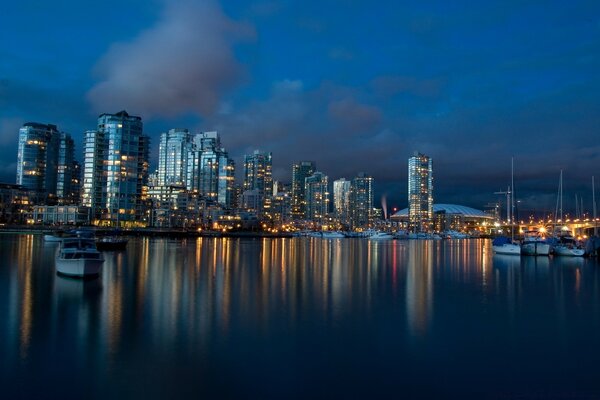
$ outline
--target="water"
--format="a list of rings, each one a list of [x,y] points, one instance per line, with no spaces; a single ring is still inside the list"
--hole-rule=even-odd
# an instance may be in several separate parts
[[[0,379],[2,398],[280,398],[334,397],[455,398],[586,398],[600,398],[600,335],[600,265],[592,259],[493,256],[489,240],[371,242],[361,239],[326,240],[305,238],[283,239],[131,239],[126,252],[107,253],[102,277],[86,282],[57,276],[53,267],[56,246],[31,235],[0,235]]]

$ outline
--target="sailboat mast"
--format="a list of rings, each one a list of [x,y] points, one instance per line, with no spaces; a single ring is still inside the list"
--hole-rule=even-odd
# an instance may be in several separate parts
[[[596,214],[596,209],[595,190],[595,185],[594,176],[592,176],[592,189],[593,199],[592,204],[593,210],[594,230],[594,236],[598,235],[597,234]]]
[[[511,160],[511,188],[510,192],[511,200],[511,216],[510,220],[511,226],[511,239],[514,239],[514,206],[515,208],[514,201],[514,157],[512,157]]]

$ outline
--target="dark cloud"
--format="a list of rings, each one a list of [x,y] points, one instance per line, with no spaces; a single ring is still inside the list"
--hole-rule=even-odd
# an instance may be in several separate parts
[[[217,110],[223,93],[239,82],[244,70],[236,59],[233,46],[240,41],[252,38],[255,31],[248,25],[234,21],[225,15],[215,1],[192,2],[188,0],[167,2],[162,18],[152,27],[142,32],[133,40],[113,45],[100,61],[97,67],[97,72],[101,79],[88,93],[88,98],[96,112],[100,112],[117,108],[134,109],[144,117],[175,117],[189,112],[210,115]]]

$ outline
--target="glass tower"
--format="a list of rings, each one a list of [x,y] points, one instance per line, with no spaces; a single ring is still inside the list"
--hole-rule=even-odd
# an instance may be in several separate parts
[[[98,127],[96,131],[89,131],[85,133],[84,152],[84,172],[82,196],[82,203],[92,208],[92,219],[98,224],[114,226],[127,226],[144,225],[145,210],[144,201],[148,176],[148,162],[149,138],[142,133],[143,125],[140,117],[130,115],[124,111],[114,114],[101,114],[98,119]]]
[[[172,129],[161,134],[159,148],[158,186],[165,186],[172,185],[183,186],[186,184],[188,161],[188,157],[191,153],[193,144],[193,137],[187,129]]]
[[[431,158],[423,154],[416,152],[414,156],[408,159],[408,192],[409,214],[409,223],[412,230],[417,231],[427,231],[431,229],[433,221],[433,186],[432,163]]]
[[[256,149],[253,154],[245,155],[244,160],[245,173],[244,176],[244,191],[249,191],[256,190],[258,194],[259,207],[262,213],[268,213],[273,190],[272,167],[272,153],[268,152],[262,153]]]
[[[305,180],[306,219],[316,222],[322,223],[328,214],[329,206],[328,177],[321,172],[317,171]]]
[[[38,197],[37,201],[54,203],[58,198],[59,202],[71,202],[71,182],[74,166],[74,143],[70,135],[59,131],[56,125],[29,122],[20,127],[17,160],[17,184],[35,192]]]
[[[306,206],[305,195],[305,182],[306,178],[311,176],[316,170],[316,164],[312,161],[301,161],[303,162],[294,163],[292,167],[292,188],[291,211],[293,219],[304,219],[305,217]]]
[[[374,197],[373,192],[373,178],[362,172],[352,179],[350,197],[350,224],[352,229],[369,227],[373,221],[373,201]]]
[[[342,224],[348,224],[349,220],[350,204],[350,196],[351,182],[345,179],[344,177],[333,182],[333,195],[334,211],[336,219]]]

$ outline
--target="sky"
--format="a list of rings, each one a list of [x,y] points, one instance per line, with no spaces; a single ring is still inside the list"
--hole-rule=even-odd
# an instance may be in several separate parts
[[[384,197],[388,207],[407,207],[407,160],[416,150],[433,157],[435,202],[463,204],[481,209],[502,198],[495,191],[505,190],[510,181],[510,163],[514,156],[516,192],[522,216],[534,211],[554,214],[560,170],[564,170],[564,209],[575,209],[575,194],[584,200],[584,210],[591,210],[591,176],[600,177],[600,1],[427,1],[423,2],[338,0],[271,1],[107,0],[101,2],[21,0],[4,4],[0,16],[0,182],[15,182],[18,129],[25,122],[54,123],[74,137],[80,154],[83,131],[95,128],[98,114],[125,110],[144,119],[144,132],[152,138],[151,163],[156,168],[159,134],[170,128],[188,128],[195,132],[219,130],[222,142],[241,170],[243,155],[256,149],[273,152],[274,179],[290,181],[293,161],[311,160],[331,179],[350,178],[362,171],[374,176],[377,206]]]

